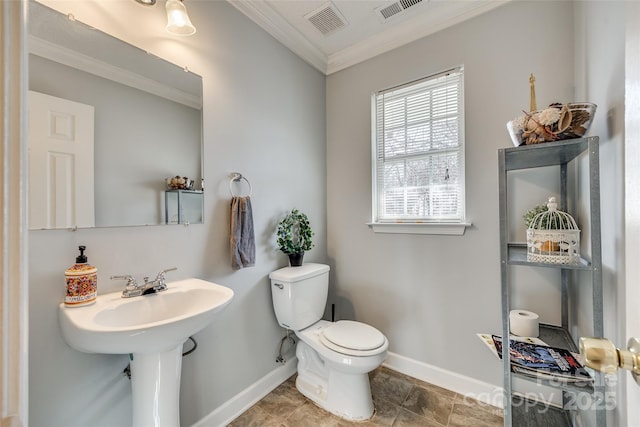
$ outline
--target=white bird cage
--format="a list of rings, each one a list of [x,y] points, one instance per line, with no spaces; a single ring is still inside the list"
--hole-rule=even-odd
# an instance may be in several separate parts
[[[531,222],[527,231],[527,261],[532,262],[556,264],[577,264],[580,260],[580,232],[572,216],[562,211],[558,211],[555,197],[550,197],[547,204],[548,210],[537,214]]]

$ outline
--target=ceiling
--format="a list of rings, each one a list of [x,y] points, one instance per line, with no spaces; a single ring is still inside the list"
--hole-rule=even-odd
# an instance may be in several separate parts
[[[227,0],[231,4],[303,59],[322,72],[328,75],[488,11],[511,0],[249,0]]]

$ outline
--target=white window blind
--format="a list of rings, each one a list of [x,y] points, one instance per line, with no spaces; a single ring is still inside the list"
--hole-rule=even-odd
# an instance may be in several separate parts
[[[374,96],[374,191],[374,222],[418,222],[441,221],[464,222],[464,141],[463,68],[459,67],[415,82],[378,92]]]

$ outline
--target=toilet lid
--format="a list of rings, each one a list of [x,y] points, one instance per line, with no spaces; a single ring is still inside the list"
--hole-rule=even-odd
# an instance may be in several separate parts
[[[383,334],[372,326],[362,323],[353,321],[343,320],[334,323],[323,330],[323,336],[330,342],[341,347],[360,351],[364,351],[376,349],[382,346],[385,342],[385,338]]]

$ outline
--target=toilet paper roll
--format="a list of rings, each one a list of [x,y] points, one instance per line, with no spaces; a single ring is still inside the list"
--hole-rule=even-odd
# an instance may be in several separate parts
[[[536,313],[524,310],[512,310],[510,313],[510,333],[514,335],[526,337],[539,337],[539,317]]]

